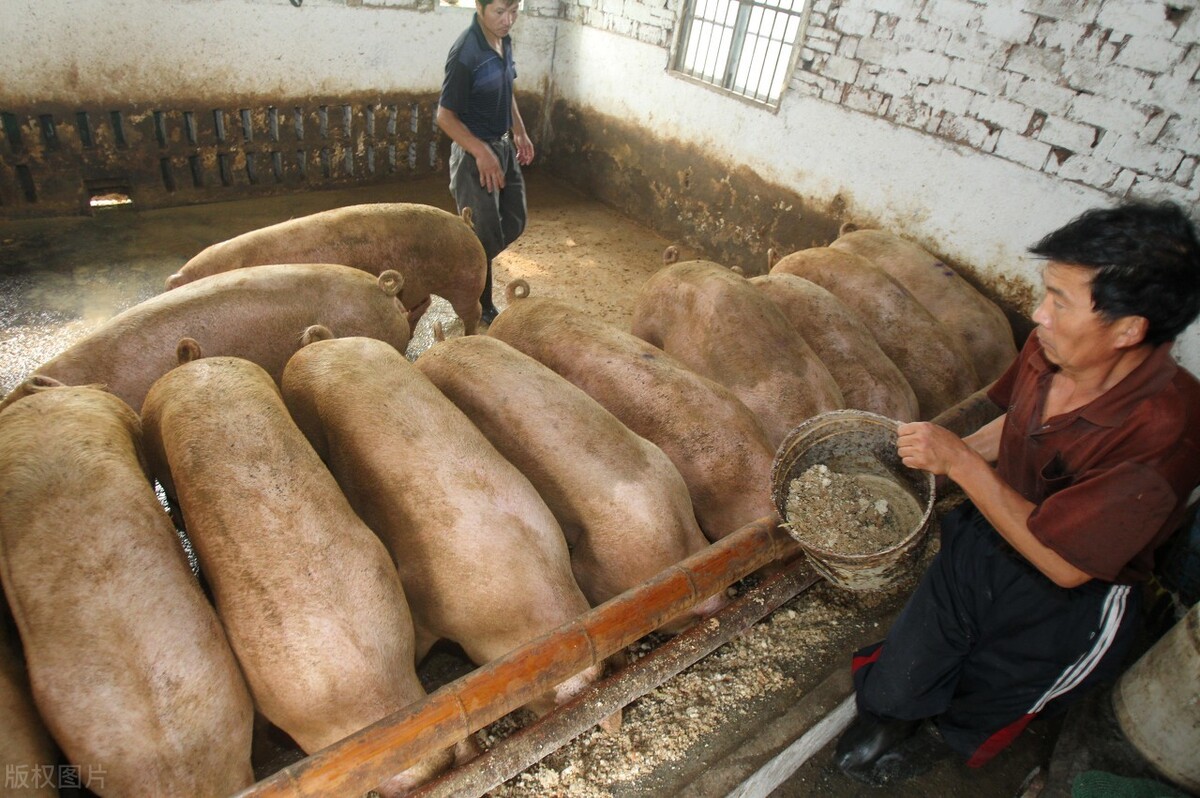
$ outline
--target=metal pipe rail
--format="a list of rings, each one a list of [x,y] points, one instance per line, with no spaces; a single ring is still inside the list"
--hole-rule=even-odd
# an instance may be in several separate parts
[[[416,790],[410,798],[476,798],[528,768],[617,710],[658,687],[822,579],[802,557],[791,562],[785,568],[702,622],[698,623],[601,683],[594,685],[570,701],[534,723],[499,742],[485,753]]]
[[[747,525],[638,586],[602,604],[560,628],[482,666],[415,703],[283,769],[239,793],[237,798],[294,798],[335,795],[361,795],[435,751],[453,745],[582,670],[600,662],[691,607],[765,565],[798,552],[798,547],[777,524],[777,519],[768,517]]]

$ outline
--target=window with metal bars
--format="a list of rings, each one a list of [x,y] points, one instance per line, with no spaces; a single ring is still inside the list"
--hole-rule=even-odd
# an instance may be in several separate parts
[[[675,71],[769,106],[777,106],[791,71],[794,52],[805,22],[807,0],[685,0],[674,64]]]

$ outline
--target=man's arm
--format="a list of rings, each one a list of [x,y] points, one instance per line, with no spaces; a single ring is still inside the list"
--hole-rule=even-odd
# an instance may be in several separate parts
[[[504,188],[504,175],[497,157],[488,144],[474,135],[453,111],[439,105],[436,117],[438,127],[465,151],[476,160],[480,176],[480,185],[490,192]]]
[[[1091,576],[1073,565],[1038,540],[1029,529],[1028,520],[1036,507],[1003,481],[989,463],[998,453],[1000,435],[1004,417],[995,420],[964,440],[947,430],[926,422],[903,424],[899,427],[898,452],[906,466],[922,469],[937,475],[945,475],[957,483],[989,522],[1020,554],[1056,584],[1067,589],[1090,581]]]
[[[515,92],[512,101],[512,123],[513,139],[517,149],[517,158],[520,165],[525,166],[531,163],[534,157],[534,148],[531,140],[528,135],[517,105]]]

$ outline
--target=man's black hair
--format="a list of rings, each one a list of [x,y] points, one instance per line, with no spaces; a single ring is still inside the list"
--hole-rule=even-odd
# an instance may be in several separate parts
[[[1200,313],[1200,244],[1195,227],[1180,207],[1171,201],[1158,203],[1131,201],[1109,208],[1091,209],[1048,235],[1028,250],[1034,255],[1061,263],[1094,269],[1091,288],[1094,309],[1110,321],[1126,316],[1142,316],[1149,322],[1145,340],[1152,345],[1174,340]]]

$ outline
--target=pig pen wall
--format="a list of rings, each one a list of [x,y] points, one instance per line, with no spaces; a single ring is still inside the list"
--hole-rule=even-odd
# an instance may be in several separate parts
[[[793,71],[777,108],[751,103],[669,71],[683,0],[525,0],[516,32],[520,107],[540,152],[537,163],[641,222],[750,273],[762,272],[770,247],[784,252],[831,241],[842,221],[887,228],[936,252],[1005,306],[1023,334],[1040,291],[1038,265],[1023,253],[1040,236],[1087,208],[1129,197],[1169,198],[1193,209],[1200,198],[1200,10],[1193,0],[810,0]],[[74,0],[70,3],[8,0],[0,41],[0,217],[84,213],[95,194],[125,193],[141,208],[405,178],[443,169],[447,142],[431,124],[447,48],[469,21],[473,6],[453,7],[431,0],[247,0]],[[1200,329],[1192,328],[1176,347],[1183,364],[1200,373]]]
[[[298,7],[287,0],[129,0],[125,2],[6,0],[0,39],[0,218],[88,214],[94,196],[126,195],[135,208],[153,208],[403,179],[444,169],[449,142],[433,122],[448,47],[471,20],[473,4],[457,7],[430,0],[303,0]],[[537,14],[524,21],[529,36],[518,52],[523,107],[531,126],[540,124],[540,95],[549,70],[550,35],[539,35]]]
[[[672,74],[670,67],[679,4],[662,0],[564,0],[563,21],[557,29],[548,113],[550,160],[557,172],[635,218],[704,249],[712,257],[755,274],[765,269],[767,249],[790,250],[830,242],[843,221],[884,228],[915,240],[942,257],[1017,317],[1029,317],[1040,294],[1039,264],[1025,255],[1025,247],[1084,210],[1126,198],[1172,199],[1193,210],[1200,196],[1196,167],[1200,151],[1200,10],[1194,0],[1006,0],[812,0],[796,66],[776,110]],[[1193,325],[1175,349],[1183,364],[1200,374],[1200,325]]]

